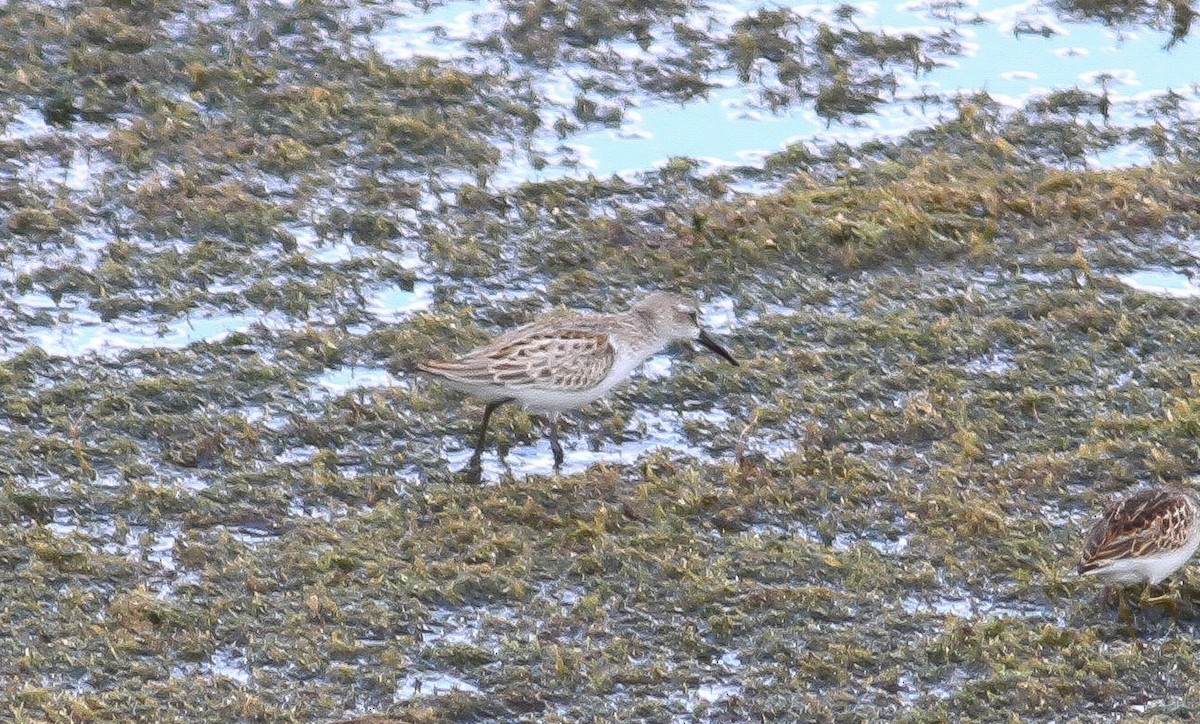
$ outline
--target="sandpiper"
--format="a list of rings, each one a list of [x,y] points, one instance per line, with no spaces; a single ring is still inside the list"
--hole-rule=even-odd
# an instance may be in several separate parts
[[[626,312],[617,314],[558,316],[539,320],[497,337],[485,345],[452,360],[420,362],[418,368],[458,390],[483,400],[486,404],[470,467],[479,468],[489,418],[500,405],[515,401],[528,410],[548,415],[555,469],[562,467],[563,451],[558,438],[558,415],[596,400],[627,379],[633,370],[676,340],[694,340],[736,366],[739,362],[699,326],[699,315],[695,303],[677,294],[660,292],[645,297]]]
[[[1183,566],[1200,545],[1200,495],[1189,489],[1173,487],[1142,490],[1114,503],[1107,508],[1102,518],[1094,524],[1085,543],[1083,557],[1078,569],[1081,575],[1098,575],[1109,584],[1126,585],[1143,582],[1149,586],[1157,584]]]

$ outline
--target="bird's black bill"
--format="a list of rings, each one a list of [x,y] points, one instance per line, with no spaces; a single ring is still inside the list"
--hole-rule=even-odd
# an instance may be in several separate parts
[[[737,361],[729,352],[704,331],[701,331],[696,341],[707,349],[720,356],[736,367],[740,364]]]

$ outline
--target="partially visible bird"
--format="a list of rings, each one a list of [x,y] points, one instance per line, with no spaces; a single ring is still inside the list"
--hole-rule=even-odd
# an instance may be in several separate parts
[[[1183,566],[1200,546],[1200,495],[1191,489],[1176,487],[1160,487],[1139,491],[1110,505],[1101,519],[1094,524],[1085,543],[1082,559],[1078,569],[1080,575],[1097,575],[1110,584],[1123,585],[1138,583],[1157,584]]]

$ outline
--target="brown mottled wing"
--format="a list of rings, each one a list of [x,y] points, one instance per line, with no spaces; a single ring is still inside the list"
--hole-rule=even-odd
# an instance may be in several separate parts
[[[560,391],[580,391],[596,386],[606,378],[615,361],[615,352],[607,335],[583,329],[559,328],[534,324],[498,337],[488,344],[453,360],[442,362],[426,362],[419,366],[425,371],[468,384],[494,385],[512,388]]]
[[[1175,489],[1153,489],[1139,492],[1110,506],[1103,517],[1092,527],[1085,545],[1079,572],[1091,571],[1107,561],[1141,557],[1175,549],[1184,545],[1188,536],[1193,503],[1187,492]]]

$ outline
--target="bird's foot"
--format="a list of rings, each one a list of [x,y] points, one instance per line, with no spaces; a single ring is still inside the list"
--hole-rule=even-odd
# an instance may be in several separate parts
[[[462,482],[476,485],[481,483],[482,479],[482,469],[481,456],[477,453],[470,459],[465,467],[455,473],[456,477]]]
[[[564,461],[564,453],[563,448],[558,438],[557,421],[553,419],[550,423],[551,427],[551,432],[550,441],[553,454],[554,464],[554,471],[556,474],[560,472]]]
[[[1166,588],[1165,592],[1155,595],[1149,595],[1151,590],[1149,586],[1143,591],[1140,601],[1143,605],[1159,606],[1165,609],[1170,616],[1177,621],[1180,617],[1182,600],[1182,592],[1175,583],[1170,583]]]

